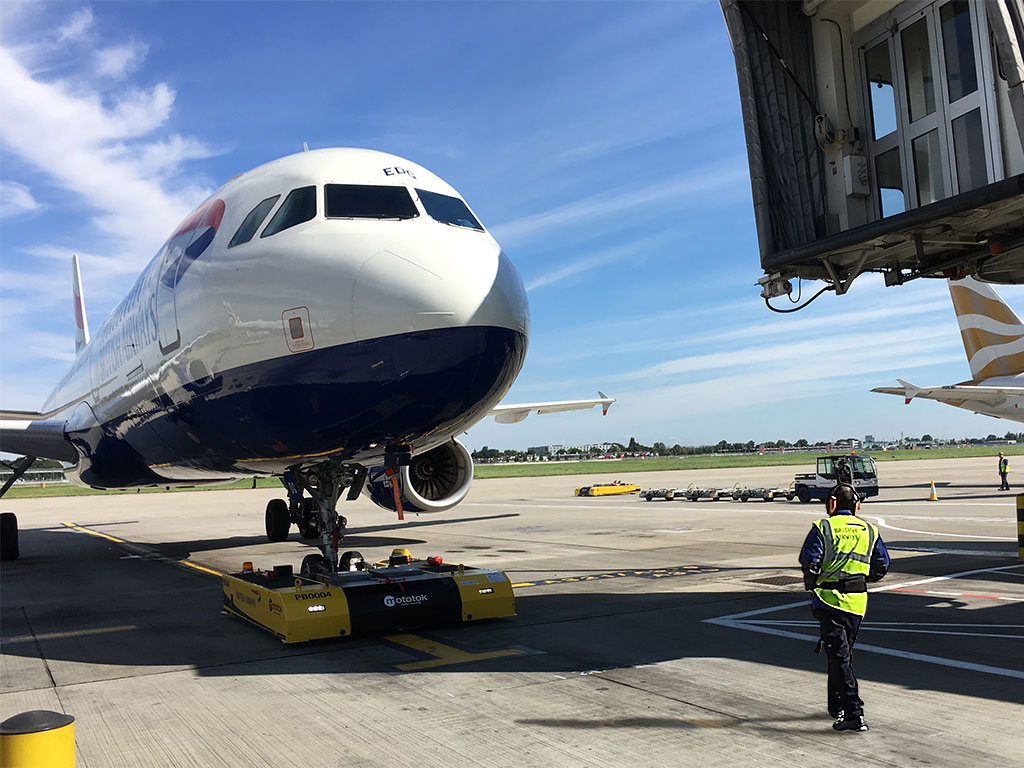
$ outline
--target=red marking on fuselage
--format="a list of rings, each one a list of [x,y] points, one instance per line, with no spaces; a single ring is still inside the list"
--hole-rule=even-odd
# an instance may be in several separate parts
[[[213,199],[194,210],[178,227],[169,239],[173,239],[183,234],[201,227],[208,226],[219,227],[225,210],[225,203],[219,199]]]

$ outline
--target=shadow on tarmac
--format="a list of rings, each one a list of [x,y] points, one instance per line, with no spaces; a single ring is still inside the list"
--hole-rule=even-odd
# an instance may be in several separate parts
[[[396,665],[425,658],[414,651],[381,639],[358,638],[290,647],[239,619],[219,614],[222,596],[219,581],[207,574],[134,555],[113,542],[69,531],[23,530],[21,560],[3,564],[3,664],[8,690],[51,686],[37,659],[57,660],[57,684],[154,673],[156,667],[193,668],[199,676],[230,676],[325,673],[399,673]],[[415,633],[470,653],[513,648],[524,653],[438,668],[438,672],[551,672],[561,674],[627,668],[689,658],[732,659],[775,667],[824,672],[824,657],[812,652],[816,635],[804,592],[761,588],[725,571],[654,579],[624,578],[519,588],[516,618]],[[861,642],[928,655],[1019,670],[1024,669],[1019,638],[983,636],[990,630],[971,631],[971,625],[1024,625],[1024,602],[983,602],[904,592],[872,595],[868,621],[935,626],[944,622],[963,625],[956,635],[864,630]],[[859,677],[921,690],[1024,703],[1021,679],[863,652],[856,655]],[[889,581],[915,579],[906,573],[932,574],[1016,564],[1013,560],[962,557],[953,568],[949,558],[923,555],[899,559],[900,574]],[[807,641],[762,634],[703,621],[764,608],[777,609],[754,618],[807,636]],[[1021,571],[972,575],[970,591],[999,590],[999,584],[1021,584]],[[936,589],[961,590],[952,581]],[[713,580],[728,575],[728,589]],[[409,543],[397,537],[389,543]]]

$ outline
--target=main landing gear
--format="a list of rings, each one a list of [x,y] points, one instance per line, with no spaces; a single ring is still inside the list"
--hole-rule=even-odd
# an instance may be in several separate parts
[[[308,555],[302,560],[301,573],[305,576],[315,576],[321,572],[331,573],[337,571],[340,539],[344,536],[347,520],[336,512],[336,504],[347,488],[346,500],[358,498],[366,478],[367,469],[359,465],[324,463],[318,465],[297,468],[286,471],[281,480],[288,492],[288,501],[273,498],[266,507],[266,530],[269,541],[283,541],[287,539],[291,523],[296,522],[301,538],[310,539],[318,538],[321,553]]]

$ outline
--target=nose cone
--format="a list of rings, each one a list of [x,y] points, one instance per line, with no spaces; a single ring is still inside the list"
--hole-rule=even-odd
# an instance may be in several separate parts
[[[525,291],[517,271],[494,240],[482,233],[452,232],[439,236],[425,237],[377,252],[361,265],[355,278],[351,300],[352,324],[357,340],[363,340],[419,331],[454,327],[481,326],[512,330],[527,337],[529,332],[529,312]]]

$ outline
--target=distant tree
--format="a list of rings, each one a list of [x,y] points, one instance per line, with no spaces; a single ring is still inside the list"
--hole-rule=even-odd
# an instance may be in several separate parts
[[[810,446],[806,439],[800,438],[795,443],[795,447],[800,447],[802,448]]]
[[[626,450],[630,452],[635,452],[640,450],[641,446],[637,442],[634,437],[630,437],[628,446]]]
[[[1017,433],[1007,432],[1003,439],[1016,441],[1020,439]]]
[[[926,433],[921,437],[921,442],[932,442],[933,438],[930,434]],[[1006,438],[1009,439],[1011,438]]]
[[[989,434],[986,438],[987,441],[993,441],[998,440],[997,436],[993,434]]]

